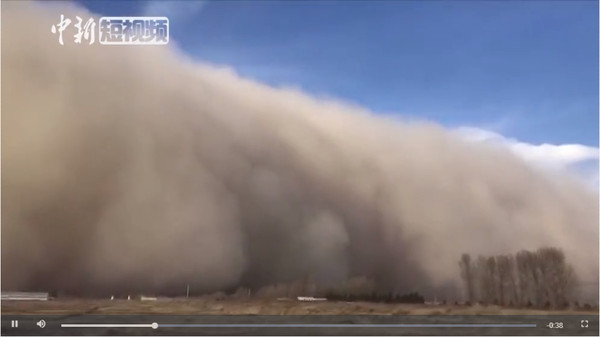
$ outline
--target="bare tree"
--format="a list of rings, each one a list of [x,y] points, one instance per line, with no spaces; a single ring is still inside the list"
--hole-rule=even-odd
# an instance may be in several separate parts
[[[471,258],[469,254],[463,254],[460,259],[459,264],[461,271],[461,275],[465,284],[465,288],[467,296],[467,301],[472,304],[475,299],[474,296],[474,283],[475,281],[474,268],[471,262]]]
[[[499,281],[497,264],[496,259],[493,255],[487,258],[486,263],[490,281],[490,298],[494,304],[499,304]]]
[[[544,305],[544,283],[543,277],[544,271],[544,267],[538,254],[533,252],[527,255],[527,262],[528,270],[527,272],[532,281],[531,287],[531,291],[532,303],[538,306]]]
[[[477,263],[477,271],[476,276],[478,280],[477,284],[478,284],[479,295],[480,301],[487,304],[492,303],[497,301],[497,282],[496,278],[497,276],[495,258],[493,257],[489,257],[479,256]]]
[[[510,263],[510,259],[508,255],[500,255],[496,257],[498,288],[498,304],[505,305],[509,302],[508,298],[512,292],[512,289],[510,289],[510,276],[512,271],[512,267]]]
[[[517,252],[515,260],[516,260],[516,272],[517,276],[520,299],[520,305],[524,306],[529,303],[534,303],[533,288],[533,280],[532,276],[530,272],[531,270],[530,266],[532,259],[530,255],[532,254],[531,252],[524,250]]]
[[[486,304],[489,302],[488,293],[488,280],[486,271],[487,269],[485,261],[486,261],[485,256],[479,256],[477,260],[476,267],[476,274],[475,272],[477,294],[478,302]]]
[[[509,286],[511,297],[510,304],[515,305],[520,305],[521,301],[519,293],[519,288],[517,278],[517,270],[515,257],[512,255],[508,255],[509,265],[510,265],[509,278]]]
[[[575,276],[572,267],[567,265],[565,256],[561,249],[551,247],[546,247],[538,249],[537,253],[540,264],[541,277],[543,282],[542,286],[544,298],[552,307],[557,307],[566,305],[567,301],[567,295],[573,290],[575,283]]]

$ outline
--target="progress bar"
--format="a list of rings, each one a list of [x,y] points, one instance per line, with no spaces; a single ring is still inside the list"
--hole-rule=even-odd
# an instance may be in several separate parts
[[[61,328],[148,328],[157,329],[159,325],[155,322],[150,324],[61,324]]]
[[[536,327],[536,324],[160,324],[159,327],[189,327],[212,328],[227,327],[238,328],[258,327],[273,328],[290,327],[299,328],[303,327],[314,328],[328,328],[351,327],[378,328],[401,327],[432,327],[436,328],[443,327],[460,327],[458,328],[468,327]]]
[[[334,328],[385,328],[396,327],[401,328],[405,327],[418,328],[483,328],[487,327],[494,328],[536,328],[537,324],[159,324],[155,322],[150,324],[60,324],[64,328],[149,328],[156,329],[160,327],[169,328],[261,328]]]

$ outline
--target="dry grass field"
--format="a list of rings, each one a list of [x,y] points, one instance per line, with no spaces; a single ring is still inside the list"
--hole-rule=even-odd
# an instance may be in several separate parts
[[[356,315],[364,314],[383,315],[534,315],[557,314],[585,314],[598,315],[598,309],[586,310],[546,310],[511,308],[495,306],[485,306],[406,304],[394,304],[363,302],[326,301],[320,302],[302,302],[290,299],[233,299],[203,298],[185,299],[161,299],[157,301],[123,300],[64,299],[45,301],[1,301],[2,314],[139,314],[162,314],[193,315],[203,314],[214,315]]]

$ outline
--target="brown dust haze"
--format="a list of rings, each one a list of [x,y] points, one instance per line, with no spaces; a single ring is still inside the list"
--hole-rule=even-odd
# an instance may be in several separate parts
[[[598,195],[563,176],[551,176],[529,166],[506,150],[488,145],[465,142],[437,124],[380,117],[363,108],[290,89],[272,87],[239,77],[230,69],[208,65],[183,56],[172,41],[169,47],[81,45],[73,44],[73,22],[64,34],[64,47],[49,29],[64,14],[74,20],[76,13],[86,20],[93,14],[72,6],[54,4],[36,5],[14,1],[2,3],[2,290],[55,290],[91,296],[122,292],[181,294],[188,283],[197,292],[261,286],[310,278],[320,287],[330,286],[359,275],[375,280],[378,289],[431,294],[460,289],[458,261],[462,253],[491,255],[547,246],[562,247],[581,280],[598,282]]]

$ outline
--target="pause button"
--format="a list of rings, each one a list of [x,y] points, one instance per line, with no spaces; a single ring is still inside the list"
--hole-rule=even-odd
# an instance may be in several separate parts
[[[14,328],[18,328],[18,320],[11,320],[11,327]]]

